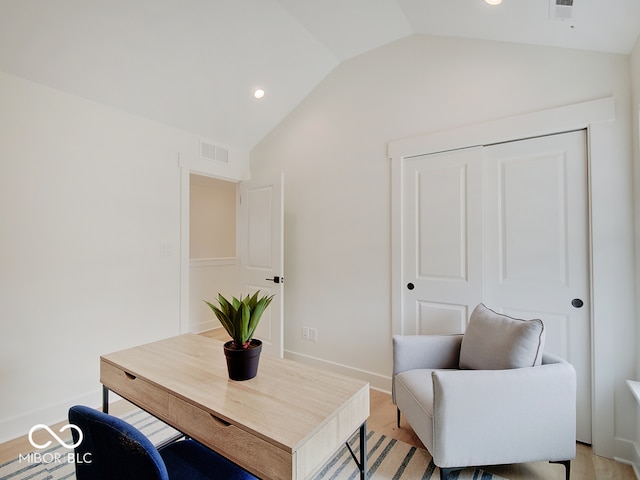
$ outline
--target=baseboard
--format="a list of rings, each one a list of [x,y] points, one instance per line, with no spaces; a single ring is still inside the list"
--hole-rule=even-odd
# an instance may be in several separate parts
[[[218,328],[222,328],[217,320],[209,320],[211,321],[206,321],[195,324],[189,326],[189,332],[197,334],[212,330]]]
[[[39,424],[52,425],[67,419],[69,408],[74,405],[82,404],[96,407],[102,405],[102,390],[100,389],[95,391],[89,392],[40,409],[30,411],[17,416],[0,420],[0,444],[13,439],[27,435],[32,427]]]
[[[391,392],[391,378],[386,376],[330,361],[288,350],[285,350],[284,354],[285,358],[309,365],[321,368],[337,373],[356,378],[369,382],[371,388],[387,393]]]
[[[640,446],[636,442],[629,440],[619,438],[615,438],[615,449],[616,455],[614,456],[614,460],[632,466],[636,479],[640,479]]]

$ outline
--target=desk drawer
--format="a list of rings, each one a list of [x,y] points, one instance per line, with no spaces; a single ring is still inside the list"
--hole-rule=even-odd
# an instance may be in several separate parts
[[[169,394],[164,390],[154,385],[106,362],[101,360],[100,367],[100,379],[101,383],[110,389],[156,416],[165,417],[168,411],[168,406]]]
[[[169,402],[169,416],[175,425],[179,425],[182,432],[218,452],[235,463],[250,471],[261,478],[268,479],[291,479],[293,474],[292,463],[292,454],[278,447],[207,412],[177,397],[170,395]]]

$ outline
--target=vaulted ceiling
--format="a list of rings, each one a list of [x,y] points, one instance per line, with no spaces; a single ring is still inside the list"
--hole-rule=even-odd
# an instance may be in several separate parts
[[[443,35],[629,54],[640,33],[640,0],[576,0],[570,10],[556,11],[555,0],[504,0],[500,6],[490,6],[480,0],[59,0],[0,0],[0,70],[82,97],[171,125],[228,145],[249,150],[272,129],[341,62],[388,43],[413,34]],[[258,86],[267,92],[259,101],[251,95]]]

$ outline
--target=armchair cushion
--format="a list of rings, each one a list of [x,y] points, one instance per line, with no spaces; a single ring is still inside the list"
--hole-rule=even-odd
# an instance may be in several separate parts
[[[459,366],[462,369],[489,370],[509,369],[536,366],[540,365],[544,346],[544,325],[540,319],[524,320],[497,313],[488,308],[484,304],[480,304],[473,311],[467,328],[462,339]]]

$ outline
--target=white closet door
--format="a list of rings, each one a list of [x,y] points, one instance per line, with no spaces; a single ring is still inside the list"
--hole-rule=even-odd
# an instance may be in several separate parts
[[[542,318],[546,328],[546,350],[569,360],[576,368],[578,379],[577,416],[577,439],[591,444],[591,363],[587,172],[586,132],[580,131],[495,145],[413,157],[404,160],[402,234],[403,242],[401,331],[405,334],[443,334],[464,332],[471,311],[480,301],[495,310],[521,318]]]
[[[481,177],[482,159],[481,148],[473,148],[420,156],[405,161],[403,220],[404,227],[403,296],[402,330],[406,334],[437,334],[460,333],[465,330],[470,310],[482,300],[482,206]]]
[[[576,368],[578,379],[578,424],[577,439],[591,444],[590,312],[587,173],[587,155],[586,132],[580,131],[495,145],[483,149],[484,203],[484,300],[489,307],[520,318],[542,318],[546,331],[546,350],[568,359]]]

